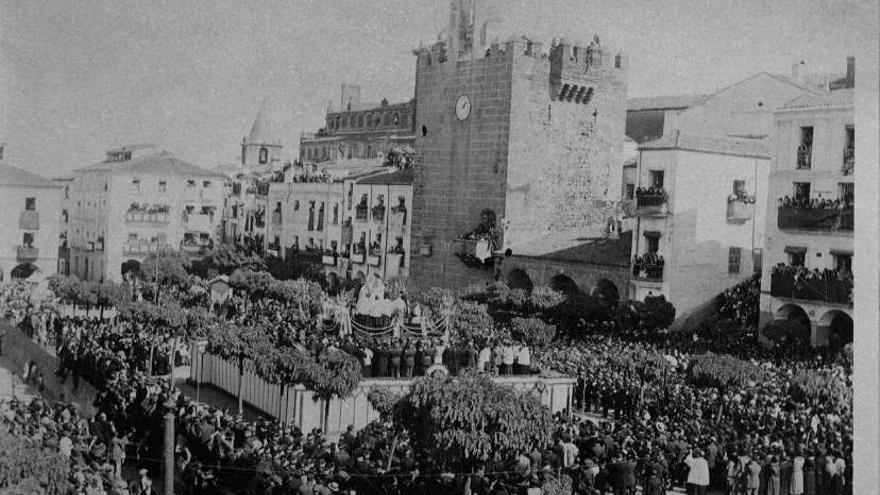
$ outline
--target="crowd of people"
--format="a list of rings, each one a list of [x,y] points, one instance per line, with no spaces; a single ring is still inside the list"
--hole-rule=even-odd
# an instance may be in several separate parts
[[[834,211],[851,210],[854,206],[854,202],[852,198],[847,198],[830,200],[826,198],[815,197],[811,198],[805,196],[791,197],[787,195],[777,200],[777,207],[784,208],[813,209],[811,210],[830,210]]]
[[[298,307],[270,300],[255,300],[233,318],[239,324],[264,324],[276,330],[279,338],[316,355],[333,346],[360,358],[365,376],[416,376],[441,363],[454,373],[471,367],[494,374],[527,373],[534,369],[553,369],[578,378],[574,403],[583,414],[556,414],[553,441],[506,462],[477,464],[472,473],[421,473],[423,462],[405,435],[386,418],[356,433],[350,428],[338,440],[317,429],[307,432],[265,418],[250,422],[228,411],[192,401],[148,373],[152,349],[154,374],[166,373],[172,339],[149,337],[162,331],[143,322],[62,316],[21,303],[21,293],[5,293],[3,308],[26,327],[45,321],[62,366],[58,373],[88,379],[100,392],[94,403],[100,413],[90,421],[65,404],[7,402],[1,405],[5,428],[71,452],[71,479],[76,493],[152,493],[147,472],[124,482],[123,465],[156,471],[161,453],[163,415],[170,410],[176,418],[176,463],[181,493],[217,493],[220,487],[231,487],[240,493],[306,494],[317,493],[462,493],[466,487],[472,494],[540,493],[542,488],[569,478],[574,493],[632,494],[639,485],[645,494],[659,494],[672,487],[684,487],[691,493],[704,493],[708,487],[726,489],[728,493],[758,495],[847,494],[852,486],[852,412],[849,400],[795,401],[790,392],[791,377],[803,370],[823,371],[851,382],[851,371],[844,362],[782,349],[768,350],[746,341],[729,344],[767,372],[768,380],[723,390],[697,387],[688,380],[687,371],[694,356],[713,344],[689,338],[671,337],[650,342],[629,340],[620,336],[595,335],[534,350],[510,340],[471,342],[454,351],[440,338],[414,338],[409,343],[384,337],[311,331],[290,323]],[[619,357],[634,352],[653,353],[669,366],[650,378],[633,367],[620,365]]]

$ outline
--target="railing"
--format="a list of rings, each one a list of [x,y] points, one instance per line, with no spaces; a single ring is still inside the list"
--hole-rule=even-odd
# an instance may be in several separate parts
[[[168,212],[152,212],[133,210],[128,210],[125,215],[125,219],[126,223],[166,223],[170,222],[170,217]]]
[[[361,264],[364,263],[365,257],[365,253],[361,252],[357,253],[352,253],[350,258],[352,263],[357,263]]]
[[[816,231],[831,231],[840,230],[851,231],[854,227],[854,208],[846,208],[841,210],[814,208],[804,208],[792,206],[783,206],[778,208],[777,225],[779,229],[794,229]]]
[[[135,255],[142,254],[144,255],[157,252],[160,246],[155,242],[136,240],[138,241],[128,241],[123,244],[123,254],[130,255]],[[163,247],[170,247],[166,243]]]
[[[797,150],[797,160],[796,169],[811,169],[811,163],[812,147],[804,147]]]
[[[25,210],[21,212],[19,220],[19,229],[28,230],[39,230],[39,212],[34,210]]]
[[[727,220],[731,222],[744,222],[752,219],[754,212],[754,203],[746,202],[736,199],[732,200],[728,200],[727,216]]]
[[[360,221],[366,221],[368,216],[368,209],[366,205],[358,205],[355,209],[355,220]]]
[[[25,262],[28,261],[36,261],[39,257],[39,249],[34,247],[28,246],[23,246],[19,245],[21,246],[17,246],[17,255],[16,257],[17,261]]]
[[[663,278],[664,264],[640,264],[642,263],[633,265],[633,277],[640,280],[661,282]]]
[[[845,304],[852,304],[852,282],[830,276],[811,278],[803,276],[797,279],[793,271],[778,271],[771,274],[771,296]]]
[[[643,194],[636,197],[636,215],[665,215],[667,212],[667,203],[668,199],[666,194]]]

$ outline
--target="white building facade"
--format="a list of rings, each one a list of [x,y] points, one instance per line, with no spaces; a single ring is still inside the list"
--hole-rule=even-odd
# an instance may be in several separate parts
[[[796,99],[785,105],[776,114],[776,138],[773,164],[769,182],[768,210],[766,220],[766,241],[761,300],[761,327],[774,320],[788,319],[798,321],[808,328],[812,345],[841,344],[852,341],[852,271],[855,186],[853,173],[855,168],[854,89],[848,88]]]
[[[224,200],[224,176],[181,161],[167,151],[158,151],[151,147],[130,147],[107,151],[106,161],[76,170],[68,189],[68,244],[70,251],[70,274],[85,280],[121,280],[123,274],[137,269],[148,256],[163,250],[182,251],[195,260],[205,255],[218,240],[221,208]]]

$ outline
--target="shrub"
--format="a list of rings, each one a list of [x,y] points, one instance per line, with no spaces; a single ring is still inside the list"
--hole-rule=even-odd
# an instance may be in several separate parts
[[[481,342],[496,335],[494,319],[488,314],[486,305],[469,301],[459,301],[455,306],[451,321],[450,335],[453,343],[459,345],[465,345],[468,341]]]
[[[555,337],[556,333],[556,325],[548,324],[537,318],[514,318],[512,321],[512,336],[516,339],[532,347],[543,347],[549,345]]]
[[[618,307],[616,317],[617,321],[623,328],[651,332],[668,328],[675,319],[675,307],[667,301],[664,295],[646,297],[644,301],[624,301]]]
[[[528,304],[528,309],[534,313],[542,313],[558,306],[563,303],[566,299],[564,294],[553,289],[548,286],[539,286],[534,288],[529,297]]]

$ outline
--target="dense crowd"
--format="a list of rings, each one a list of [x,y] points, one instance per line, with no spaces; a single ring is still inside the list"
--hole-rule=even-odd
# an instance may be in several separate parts
[[[553,442],[502,463],[475,464],[473,473],[420,472],[429,462],[413,450],[405,434],[386,418],[356,433],[350,429],[339,438],[329,438],[319,429],[307,432],[266,419],[247,421],[224,410],[192,402],[175,389],[148,376],[150,350],[154,354],[153,373],[166,373],[172,340],[145,322],[64,317],[20,303],[20,294],[6,294],[4,308],[26,326],[44,321],[63,366],[58,372],[84,378],[101,391],[94,404],[101,413],[89,422],[64,405],[3,403],[4,427],[71,452],[71,478],[78,493],[147,493],[148,476],[121,482],[123,463],[154,469],[160,456],[162,416],[168,411],[175,413],[179,493],[217,493],[219,485],[247,493],[462,493],[466,488],[476,495],[514,493],[537,494],[570,480],[573,492],[631,494],[639,485],[645,494],[659,494],[674,486],[685,486],[692,493],[704,493],[708,486],[727,489],[729,493],[770,495],[843,494],[852,490],[852,412],[849,397],[826,396],[823,400],[794,400],[790,391],[791,377],[804,370],[822,372],[851,383],[851,371],[843,362],[784,349],[767,350],[743,340],[724,344],[751,357],[753,363],[766,371],[766,380],[724,390],[696,387],[686,377],[696,353],[704,352],[709,343],[679,336],[648,342],[597,335],[536,350],[509,340],[469,343],[454,353],[442,339],[399,340],[324,332],[291,323],[299,307],[270,300],[239,301],[247,309],[232,317],[239,324],[274,328],[278,339],[316,355],[334,346],[360,358],[365,376],[414,376],[441,362],[452,371],[471,367],[498,374],[551,368],[579,378],[574,399],[579,410],[604,417],[598,423],[578,415],[557,415]],[[620,357],[636,352],[648,354],[669,365],[653,375],[622,363]]]

